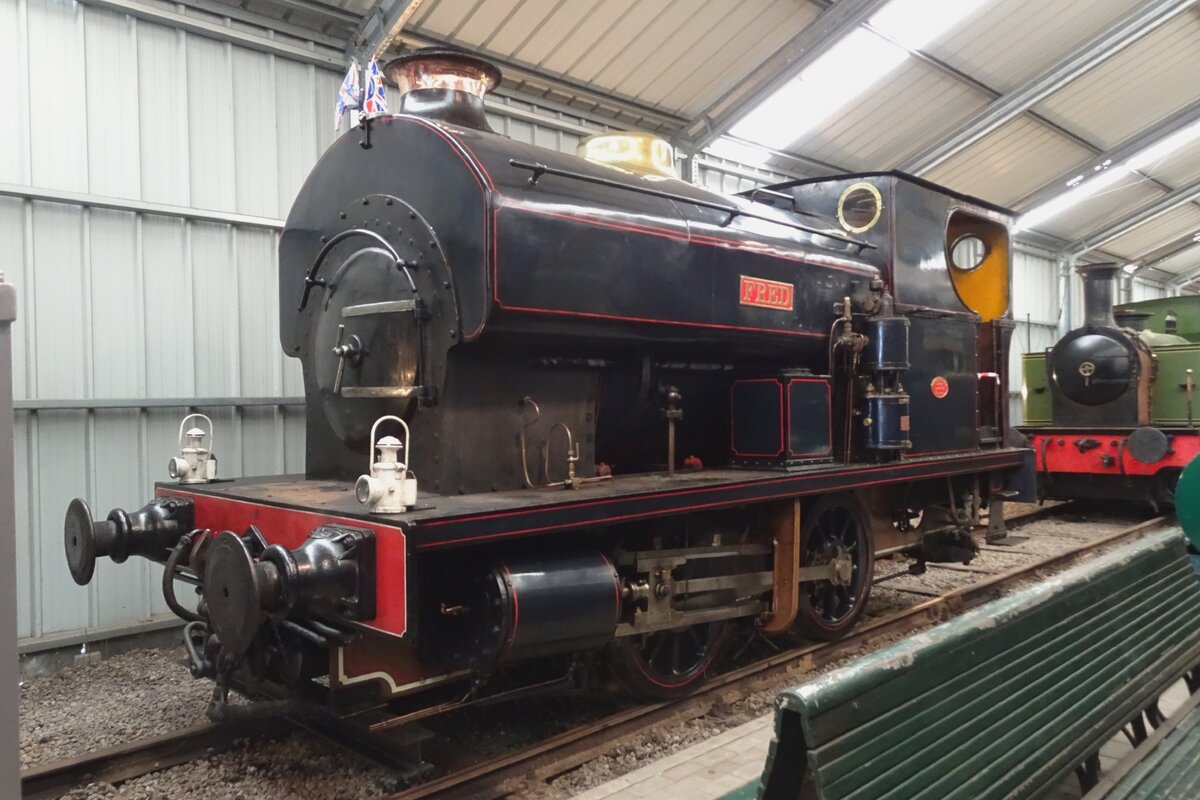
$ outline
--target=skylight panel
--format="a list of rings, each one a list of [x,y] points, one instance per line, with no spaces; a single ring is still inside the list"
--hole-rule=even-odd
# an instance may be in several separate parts
[[[786,83],[748,112],[730,130],[731,135],[775,149],[783,149],[817,127],[891,73],[910,56],[909,52],[929,43],[989,0],[894,0],[869,19],[870,26],[879,32],[860,27],[849,33],[818,57],[796,77]]]
[[[1029,210],[1018,219],[1017,230],[1025,230],[1035,228],[1116,184],[1133,173],[1151,169],[1172,153],[1200,138],[1200,120],[1150,145],[1135,154],[1122,164],[1108,167],[1092,177],[1080,181],[1076,178],[1069,183],[1073,188]]]

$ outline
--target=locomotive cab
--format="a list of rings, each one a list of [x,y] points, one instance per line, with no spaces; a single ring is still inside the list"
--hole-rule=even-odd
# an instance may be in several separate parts
[[[863,257],[879,269],[893,297],[895,313],[910,321],[910,350],[920,354],[903,377],[911,400],[911,445],[907,455],[959,452],[1001,444],[1007,428],[1007,363],[1013,324],[1009,307],[1011,262],[1009,230],[1012,220],[1010,211],[900,172],[872,173],[792,182],[771,188],[788,193],[796,207],[833,215],[875,247],[865,252]]]

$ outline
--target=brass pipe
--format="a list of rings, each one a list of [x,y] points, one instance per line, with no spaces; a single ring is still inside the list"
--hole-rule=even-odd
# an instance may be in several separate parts
[[[676,446],[676,420],[673,418],[668,418],[668,476],[675,476],[675,466],[676,456],[675,452]]]

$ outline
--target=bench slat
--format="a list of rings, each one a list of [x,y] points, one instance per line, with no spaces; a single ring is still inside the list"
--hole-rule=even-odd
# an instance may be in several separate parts
[[[1188,800],[1200,796],[1200,695],[1193,695],[1177,713],[1124,759],[1086,796],[1085,800],[1136,800],[1140,798],[1178,798]]]
[[[859,800],[883,798],[1030,798],[1052,786],[1181,674],[1200,660],[1200,587],[1188,561],[1181,531],[1173,529],[1152,535],[969,612],[780,695],[776,729],[764,776],[764,800],[798,797],[798,780],[807,767],[820,798]]]
[[[931,675],[937,681],[931,688],[903,699],[891,684],[882,686],[883,698],[878,689],[849,704],[836,707],[811,720],[806,736],[816,749],[835,748],[839,749],[823,760],[823,774],[828,781],[838,779],[871,757],[876,768],[886,768],[891,762],[909,759],[920,745],[918,735],[935,736],[950,734],[956,727],[970,731],[998,707],[1021,692],[1029,693],[1038,687],[1028,676],[1042,677],[1049,660],[1062,656],[1058,639],[1064,627],[1096,622],[1081,611],[1047,626],[1005,650],[1006,641],[992,653],[965,642],[932,669],[923,669],[919,679],[922,689]],[[1142,619],[1178,588],[1163,582],[1179,580],[1177,573],[1156,582],[1151,593],[1141,594],[1132,586],[1127,591],[1138,603],[1132,606],[1113,606],[1111,620],[1128,625],[1133,614],[1140,614]],[[1113,634],[1112,628],[1092,624],[1080,644],[1094,646]],[[823,721],[831,726],[856,726],[834,740],[817,730]],[[942,675],[962,672],[950,688],[945,685]],[[874,741],[876,745],[869,754],[859,749],[861,745]],[[963,669],[971,660],[987,657],[989,661]],[[887,742],[897,742],[893,752],[881,753]],[[1113,603],[1131,598],[1113,595]],[[829,739],[826,745],[816,744],[823,739]]]
[[[1014,755],[1025,749],[1051,741],[1047,731],[1067,726],[1128,684],[1157,661],[1151,652],[1120,650],[1132,627],[1150,622],[1148,611],[1121,627],[1098,626],[1089,632],[1101,640],[1085,650],[1066,648],[1040,673],[1023,673],[1008,680],[1019,685],[999,698],[989,691],[984,710],[975,707],[959,717],[959,724],[948,731],[924,712],[915,719],[929,724],[928,732],[909,738],[908,758],[887,774],[878,758],[857,774],[873,777],[863,787],[869,797],[888,797],[885,786],[895,787],[894,795],[906,797],[944,797],[952,787],[964,781],[963,788],[984,787],[1012,771]],[[915,751],[931,740],[945,743],[936,760]],[[859,795],[845,790],[846,782],[825,781],[839,796],[854,797]],[[1170,646],[1169,632],[1145,644],[1149,647]],[[1088,672],[1088,665],[1098,660],[1106,660],[1103,668]],[[876,750],[874,746],[856,751],[867,757]],[[982,770],[971,761],[978,759],[988,765]],[[1182,611],[1171,622],[1182,622]],[[978,684],[969,684],[968,689],[979,690]]]

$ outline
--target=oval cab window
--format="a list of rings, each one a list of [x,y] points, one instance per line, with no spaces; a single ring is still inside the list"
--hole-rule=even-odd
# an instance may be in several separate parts
[[[951,250],[951,263],[957,269],[963,271],[973,271],[981,265],[987,255],[987,245],[980,237],[972,235],[964,235],[955,241]]]
[[[851,233],[862,233],[873,227],[880,218],[883,206],[881,194],[873,184],[860,182],[851,185],[844,191],[839,200],[837,214],[839,222],[845,230]]]

